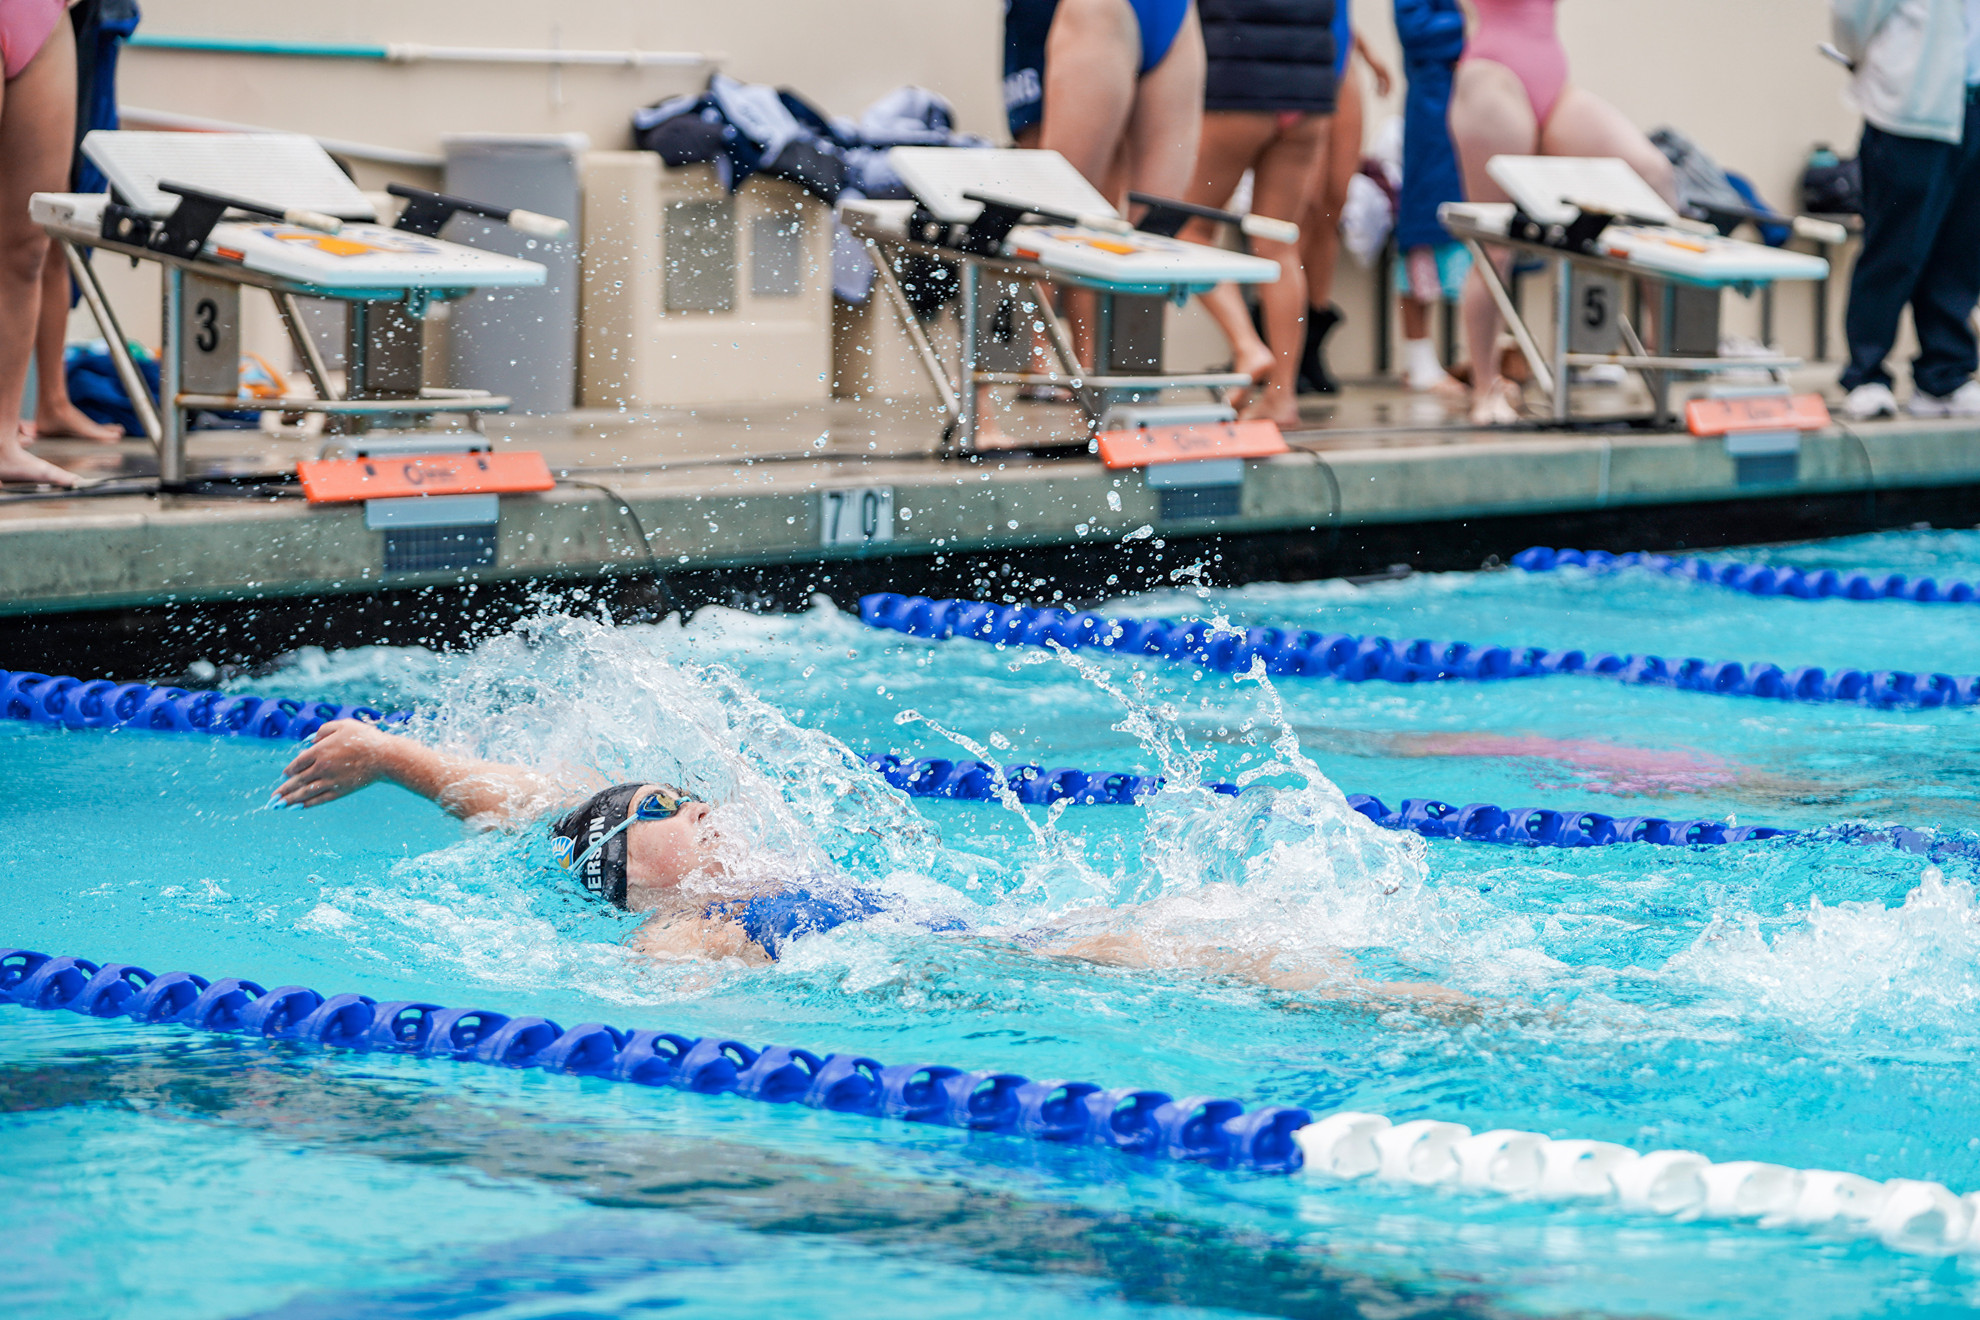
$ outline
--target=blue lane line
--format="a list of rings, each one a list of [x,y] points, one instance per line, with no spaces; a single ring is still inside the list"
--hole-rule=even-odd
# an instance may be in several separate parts
[[[276,1040],[520,1069],[531,1068],[702,1094],[733,1094],[747,1099],[1113,1149],[1128,1154],[1270,1173],[1294,1173],[1304,1162],[1294,1134],[1313,1120],[1304,1108],[1269,1104],[1248,1112],[1237,1100],[1128,1089],[923,1063],[888,1066],[865,1056],[771,1046],[758,1049],[734,1040],[584,1023],[566,1029],[550,1019],[408,1001],[381,1002],[355,992],[326,997],[304,986],[264,987],[238,977],[212,981],[184,971],[155,976],[140,967],[0,948],[0,1003]]]
[[[46,675],[34,672],[0,670],[0,717],[75,728],[134,728],[166,732],[190,732],[287,740],[304,738],[333,719],[361,719],[384,724],[400,723],[410,717],[410,711],[388,713],[366,706],[230,695],[220,692]]]
[[[1531,808],[1505,808],[1485,802],[1456,806],[1436,799],[1406,798],[1395,811],[1372,795],[1348,795],[1349,806],[1385,828],[1471,842],[1576,848],[1636,842],[1678,846],[1727,844],[1792,835],[1794,831],[1768,826],[1732,826],[1710,819],[1675,820],[1644,816],[1618,818],[1595,812]],[[865,763],[895,787],[918,797],[990,802],[1007,790],[1025,804],[1047,804],[1068,799],[1079,805],[1137,805],[1162,789],[1161,778],[1125,772],[1090,772],[1072,768],[1046,769],[1036,765],[996,766],[984,761],[914,760],[891,754],[865,756]],[[1239,788],[1227,782],[1203,785],[1214,793],[1239,795]]]
[[[1902,574],[1843,573],[1832,569],[1804,569],[1633,552],[1617,555],[1608,552],[1534,546],[1512,557],[1512,566],[1535,574],[1571,566],[1596,571],[1641,568],[1682,579],[1712,584],[1759,597],[1788,597],[1805,600],[1900,601],[1915,603],[1980,603],[1980,587],[1962,580],[1941,584],[1929,576],[1910,581]]]
[[[1223,631],[1204,621],[1182,624],[1166,619],[1113,618],[1095,613],[879,593],[861,598],[860,617],[869,626],[935,640],[961,637],[993,644],[1104,649],[1242,675],[1258,660],[1272,676],[1329,677],[1351,682],[1491,681],[1562,674],[1607,676],[1626,683],[1724,695],[1890,707],[1969,706],[1980,702],[1980,675],[1923,674],[1898,670],[1872,672],[1755,664],[1537,648],[1480,647],[1467,643],[1261,628]]]
[[[0,716],[72,728],[130,728],[286,741],[301,740],[332,719],[359,719],[388,725],[410,719],[410,710],[386,714],[373,707],[228,695],[0,670]],[[1633,842],[1679,845],[1720,844],[1775,837],[1792,832],[1765,826],[1729,827],[1718,821],[1628,817],[1542,808],[1503,808],[1485,802],[1456,806],[1433,799],[1407,799],[1394,811],[1372,796],[1352,795],[1349,804],[1379,825],[1428,837],[1491,843],[1577,847]],[[1080,805],[1137,805],[1161,790],[1162,779],[1142,774],[939,759],[913,759],[889,754],[863,756],[864,763],[895,787],[914,796],[990,802],[1007,790],[1025,804],[1049,804],[1068,799]],[[1239,787],[1226,782],[1206,785],[1213,792],[1236,796]]]

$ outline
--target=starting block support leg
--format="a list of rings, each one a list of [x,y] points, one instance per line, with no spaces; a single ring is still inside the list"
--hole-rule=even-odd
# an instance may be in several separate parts
[[[1465,242],[1472,253],[1475,267],[1479,270],[1488,290],[1508,327],[1532,368],[1537,382],[1551,396],[1555,391],[1556,385],[1550,365],[1541,355],[1536,344],[1513,302],[1491,258],[1478,240],[1467,238]]]
[[[148,440],[158,449],[162,443],[159,413],[153,402],[149,389],[129,353],[128,342],[90,264],[84,260],[74,244],[64,238],[58,238],[72,276],[106,344],[111,360]]]
[[[329,382],[327,367],[319,349],[310,334],[299,304],[292,293],[282,292],[272,294],[278,312],[291,342],[320,399],[333,402],[338,397]]]
[[[1040,315],[1060,371],[1071,384],[1071,394],[1077,405],[1086,415],[1089,427],[1097,425],[1105,410],[1104,405],[1096,410],[1088,391],[1079,384],[1084,373],[1074,346],[1054,310],[1051,286],[1044,279],[1032,279],[1033,296],[1038,300]]]
[[[1557,424],[1565,424],[1569,418],[1569,376],[1568,359],[1573,311],[1573,269],[1569,260],[1564,257],[1556,261],[1554,348],[1552,363],[1554,386],[1552,394],[1552,417]]]
[[[160,400],[159,479],[161,490],[175,490],[184,486],[186,473],[185,448],[185,415],[178,403],[182,388],[182,345],[179,341],[185,312],[184,271],[177,263],[162,263],[163,304],[163,341],[160,362]]]
[[[927,336],[900,286],[886,256],[871,238],[865,240],[869,257],[888,302],[892,305],[930,380],[945,412],[952,421],[958,416],[957,394]]]
[[[1052,290],[1044,279],[1032,279],[1031,284],[1034,296],[1038,302],[1048,338],[1061,371],[1069,378],[1076,379],[1083,373],[1073,346],[1053,309]]]
[[[972,455],[977,450],[977,389],[974,378],[978,365],[977,360],[980,278],[979,265],[971,260],[961,263],[960,350],[959,376],[963,387],[959,392],[956,443],[958,452]]]

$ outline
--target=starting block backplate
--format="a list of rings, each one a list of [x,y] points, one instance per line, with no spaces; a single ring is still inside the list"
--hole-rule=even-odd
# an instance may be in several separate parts
[[[353,221],[376,220],[375,207],[314,139],[297,133],[207,133],[94,130],[83,137],[82,152],[99,168],[119,195],[135,208],[155,217],[170,214],[180,199],[157,189],[161,181],[187,185],[288,210],[304,209]]]

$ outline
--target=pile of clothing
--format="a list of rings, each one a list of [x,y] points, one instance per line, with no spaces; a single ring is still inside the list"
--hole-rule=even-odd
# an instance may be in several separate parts
[[[885,150],[900,145],[987,147],[988,139],[955,131],[953,106],[937,93],[913,86],[900,87],[868,108],[857,121],[829,116],[793,91],[740,82],[717,72],[701,94],[679,96],[634,113],[634,136],[639,147],[657,152],[670,167],[712,162],[731,192],[757,172],[792,182],[831,204],[849,191],[866,198],[907,197],[898,178],[886,164]]]
[[[887,162],[886,151],[895,146],[989,147],[989,139],[955,131],[953,106],[937,92],[904,85],[868,107],[857,120],[829,116],[793,91],[739,81],[717,72],[701,94],[678,96],[634,113],[633,134],[639,147],[657,152],[670,167],[712,163],[725,187],[733,192],[755,174],[787,180],[832,205],[844,198],[908,199],[910,194]],[[834,289],[845,302],[863,303],[869,294],[874,273],[862,246],[841,224],[834,232]]]

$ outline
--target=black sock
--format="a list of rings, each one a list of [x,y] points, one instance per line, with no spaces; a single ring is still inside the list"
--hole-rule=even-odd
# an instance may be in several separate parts
[[[1339,307],[1330,304],[1324,308],[1308,308],[1300,374],[1300,391],[1307,393],[1332,394],[1338,392],[1338,383],[1330,372],[1325,359],[1325,339],[1345,318]]]

